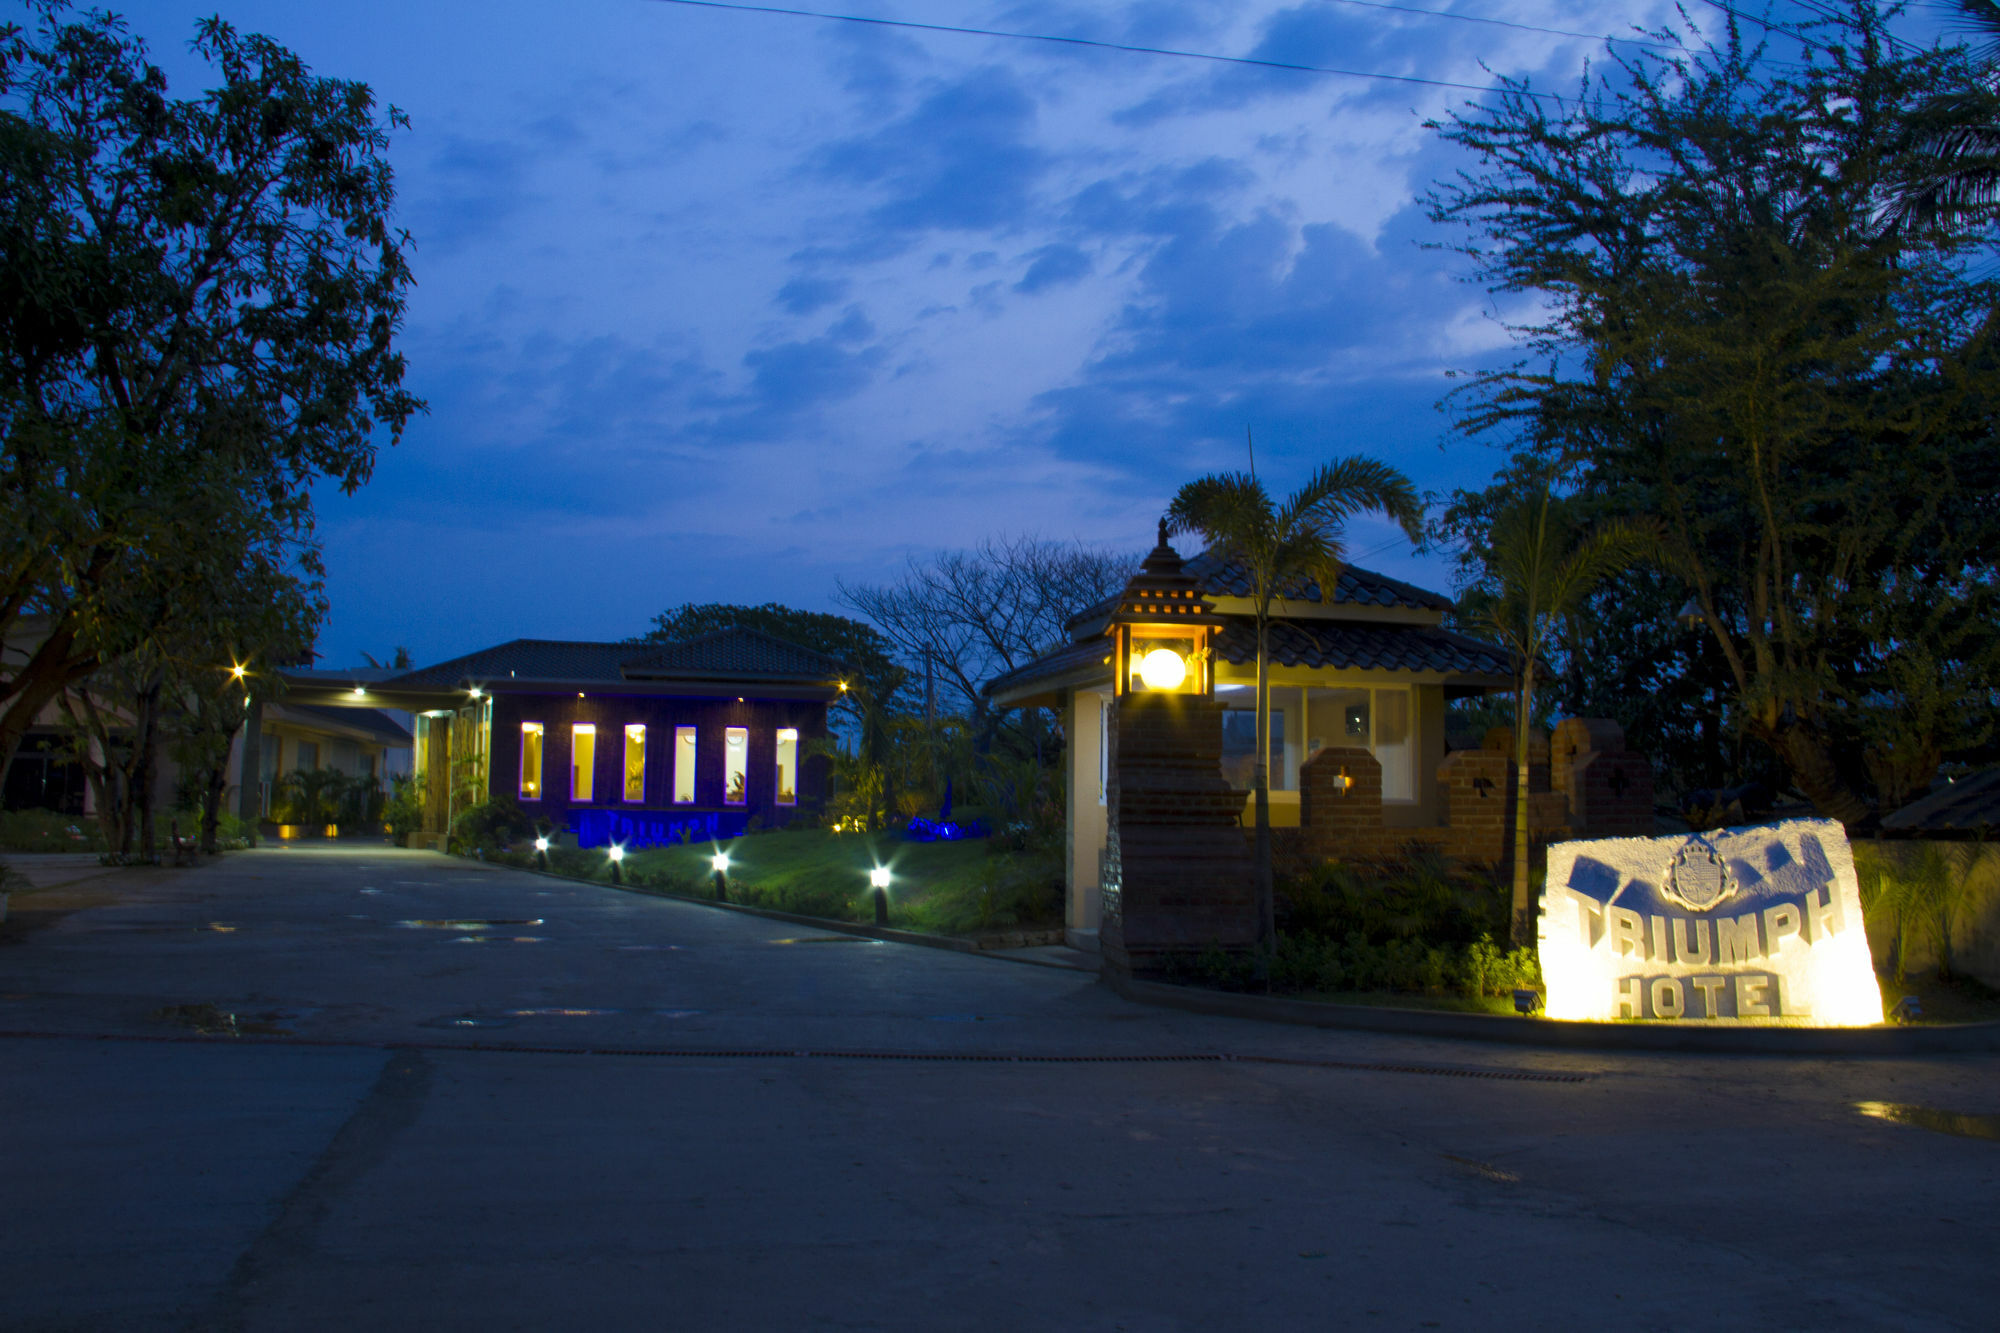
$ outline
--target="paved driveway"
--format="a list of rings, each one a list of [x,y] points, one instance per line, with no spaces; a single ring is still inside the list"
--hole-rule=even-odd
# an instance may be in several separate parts
[[[389,849],[275,849],[234,856],[0,950],[0,1328],[1282,1329],[1305,1328],[1991,1328],[2000,1144],[1862,1116],[1862,1100],[2000,1114],[2000,1059],[1983,1055],[1907,1062],[1559,1054],[1261,1025],[1138,1008],[1078,973],[873,941]],[[250,1036],[201,1035],[227,1011]]]

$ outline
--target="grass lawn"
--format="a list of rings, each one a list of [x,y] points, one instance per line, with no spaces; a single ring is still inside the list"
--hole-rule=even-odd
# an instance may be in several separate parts
[[[729,882],[732,899],[749,904],[843,920],[874,920],[868,875],[879,864],[892,870],[889,898],[892,925],[953,934],[973,934],[988,930],[1058,928],[1061,924],[1061,862],[1051,853],[1013,852],[991,839],[911,844],[892,834],[836,834],[823,830],[755,832],[719,845],[730,857]],[[711,858],[718,846],[704,842],[632,852],[623,862],[622,875],[630,885],[706,895],[712,892]],[[569,851],[552,854],[552,869],[600,880],[608,875],[606,859],[600,851]]]

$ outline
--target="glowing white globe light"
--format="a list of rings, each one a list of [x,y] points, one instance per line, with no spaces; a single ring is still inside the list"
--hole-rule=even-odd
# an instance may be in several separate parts
[[[870,882],[872,887],[878,889],[885,889],[890,884],[891,872],[886,866],[877,866],[870,871]]]
[[[1140,664],[1140,676],[1148,688],[1159,690],[1169,690],[1179,688],[1186,679],[1187,667],[1185,660],[1177,653],[1168,648],[1157,648],[1145,654]]]
[[[535,846],[537,851],[542,852],[549,850],[550,844],[548,838],[544,836],[538,836],[535,840]]]
[[[730,867],[731,859],[727,853],[716,853],[711,858],[712,869],[719,873],[726,873]]]
[[[615,862],[624,860],[625,850],[622,845],[613,844],[608,850],[608,854],[610,859]]]

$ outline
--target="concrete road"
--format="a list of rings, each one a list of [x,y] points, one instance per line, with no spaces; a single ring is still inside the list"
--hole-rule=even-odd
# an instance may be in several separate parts
[[[405,851],[268,849],[184,873],[0,950],[0,1329],[645,1329],[1992,1328],[2000,1319],[2000,1143],[1862,1115],[1863,1101],[2000,1114],[2000,1059],[1974,1056],[1904,1062],[1562,1054],[1279,1027],[1152,1010],[1122,1002],[1086,974],[874,942]],[[227,1011],[247,1036],[203,1035]]]

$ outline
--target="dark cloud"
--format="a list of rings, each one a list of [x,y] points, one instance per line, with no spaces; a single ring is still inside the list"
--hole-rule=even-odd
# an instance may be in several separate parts
[[[788,417],[851,397],[866,387],[884,356],[879,348],[850,349],[837,324],[836,331],[812,340],[787,342],[768,349],[753,350],[744,356],[744,364],[752,371],[752,398],[759,413]]]
[[[1017,292],[1029,295],[1051,287],[1072,285],[1089,275],[1092,270],[1091,259],[1075,245],[1059,243],[1045,246],[1032,252],[1034,259],[1024,276],[1013,288]]]
[[[847,279],[801,276],[790,280],[779,291],[777,302],[793,314],[805,315],[841,300],[851,285]]]
[[[1036,118],[1035,103],[1011,71],[987,66],[932,91],[911,112],[878,131],[830,145],[815,156],[816,171],[825,179],[878,191],[885,197],[868,215],[877,227],[896,232],[930,230],[992,230],[1016,227],[1029,216],[1032,192],[1048,170],[1050,157],[1032,141]]]

